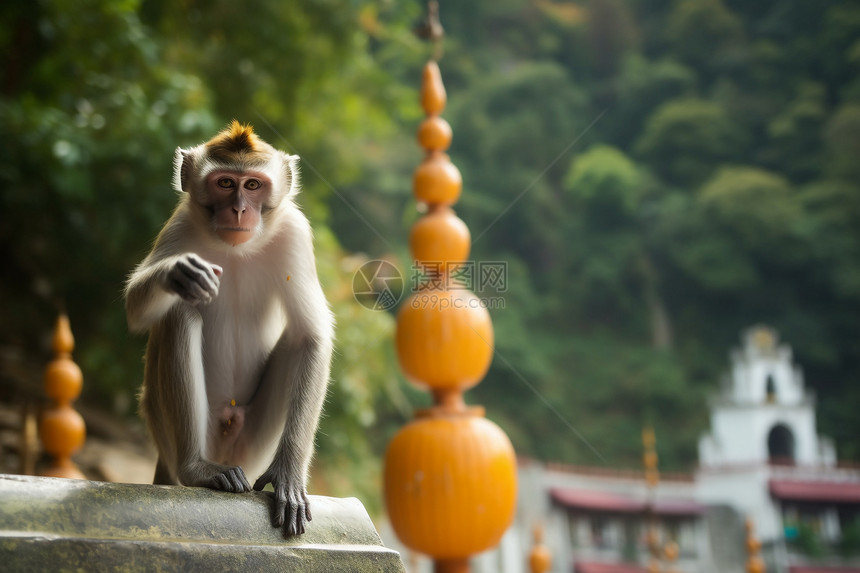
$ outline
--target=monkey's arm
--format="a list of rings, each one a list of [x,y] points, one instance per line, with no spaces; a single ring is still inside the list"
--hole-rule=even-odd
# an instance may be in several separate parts
[[[128,324],[130,329],[137,332],[145,331],[164,316],[176,302],[181,299],[193,304],[210,302],[217,294],[219,285],[219,277],[222,271],[221,267],[208,263],[193,253],[165,256],[156,249],[138,266],[129,278],[126,289],[126,307]]]
[[[291,244],[291,276],[289,282],[284,276],[284,300],[288,318],[288,325],[271,354],[254,405],[252,423],[282,425],[274,460],[253,486],[258,490],[272,482],[275,492],[274,525],[284,528],[285,535],[304,534],[306,521],[311,519],[306,493],[306,484],[316,430],[327,388],[333,344],[333,319],[316,274],[309,228],[301,228],[301,233]]]

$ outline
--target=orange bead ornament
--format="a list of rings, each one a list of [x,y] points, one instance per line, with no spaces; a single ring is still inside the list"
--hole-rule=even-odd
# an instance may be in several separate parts
[[[416,200],[426,203],[448,205],[455,203],[459,198],[462,188],[462,177],[458,168],[452,163],[446,154],[439,152],[432,152],[416,169],[413,176],[413,193]]]
[[[483,408],[466,406],[462,393],[484,378],[492,360],[494,339],[489,313],[475,294],[455,284],[448,272],[468,258],[472,240],[468,228],[449,207],[458,200],[463,187],[461,173],[444,152],[452,142],[452,127],[440,116],[447,98],[438,65],[433,60],[424,67],[420,102],[428,117],[419,126],[416,139],[428,155],[413,173],[413,192],[416,200],[429,206],[429,212],[415,223],[409,237],[413,258],[428,271],[428,280],[399,307],[395,341],[401,369],[412,383],[433,392],[433,406],[416,414],[418,419],[406,426],[392,439],[385,457],[385,499],[390,521],[400,540],[411,549],[433,557],[435,573],[469,573],[469,557],[496,545],[512,521],[516,503],[516,459],[510,441],[500,428],[483,417]],[[441,276],[429,272],[436,264]]]
[[[410,235],[410,248],[414,259],[420,263],[439,264],[442,269],[451,269],[455,267],[452,263],[460,263],[467,260],[471,244],[470,232],[466,224],[447,207],[441,207],[433,210],[417,221],[412,228]]]
[[[407,546],[440,560],[465,558],[497,544],[513,519],[516,497],[516,457],[509,439],[497,425],[482,417],[467,415],[421,417],[405,426],[391,441],[386,452],[384,482],[385,498],[390,520],[397,535]]]
[[[658,455],[656,451],[652,450],[646,450],[643,456],[643,462],[645,467],[649,469],[657,468],[658,463]]]
[[[677,560],[679,553],[679,547],[676,542],[672,541],[668,541],[665,545],[663,549],[665,559],[671,562]]]
[[[85,440],[85,423],[80,414],[70,407],[66,406],[45,411],[42,416],[40,427],[40,432],[45,450],[54,456],[67,458],[79,451]]]
[[[396,336],[396,347],[401,368],[407,378],[416,385],[434,390],[464,390],[472,387],[484,377],[491,363],[493,350],[493,331],[490,316],[478,297],[466,289],[440,289],[428,288],[414,294],[403,303],[398,314]]]
[[[79,413],[72,408],[71,402],[78,397],[82,389],[83,377],[80,369],[71,357],[74,341],[67,316],[62,315],[58,318],[52,342],[55,358],[46,368],[44,378],[45,394],[54,401],[55,405],[42,413],[39,430],[44,449],[54,457],[53,465],[42,472],[43,476],[79,479],[86,479],[71,460],[71,456],[78,452],[85,441],[86,433],[85,422]]]
[[[746,540],[746,546],[748,553],[753,554],[757,553],[761,547],[761,542],[756,538],[752,536],[748,536]]]
[[[766,569],[764,561],[761,557],[757,555],[749,558],[746,566],[748,573],[765,573]]]
[[[66,402],[74,400],[79,396],[82,389],[83,379],[82,373],[78,365],[66,356],[59,356],[46,367],[44,378],[44,386],[45,394],[53,400]]]
[[[450,124],[444,119],[435,115],[426,118],[419,126],[417,133],[417,139],[421,147],[429,151],[446,151],[450,145],[452,138],[452,130]]]

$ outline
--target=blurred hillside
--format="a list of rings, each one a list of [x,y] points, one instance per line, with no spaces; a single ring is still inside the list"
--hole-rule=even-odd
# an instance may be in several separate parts
[[[507,430],[520,454],[582,465],[640,465],[639,429],[646,420],[656,425],[662,465],[683,470],[695,462],[695,443],[706,424],[705,396],[713,390],[742,327],[769,322],[793,346],[819,401],[819,429],[834,438],[841,458],[860,460],[860,215],[860,4],[844,1],[636,0],[443,2],[440,15],[447,35],[441,67],[451,102],[444,115],[455,130],[451,156],[466,182],[458,212],[473,230],[473,259],[507,264],[507,289],[478,294],[502,298],[505,307],[492,310],[498,353],[487,380],[469,395]],[[392,348],[393,315],[366,310],[351,299],[352,273],[366,257],[396,260],[409,280],[408,227],[417,215],[410,191],[412,170],[421,157],[412,135],[421,115],[416,98],[421,66],[431,51],[410,33],[423,8],[418,2],[221,1],[57,0],[0,6],[0,134],[0,257],[0,371],[5,399],[38,386],[47,351],[44,339],[60,305],[69,311],[86,380],[85,400],[131,415],[141,374],[144,338],[127,335],[121,293],[125,275],[143,256],[176,200],[170,186],[173,148],[202,142],[233,118],[249,122],[271,143],[303,157],[304,189],[299,202],[316,227],[318,264],[338,319],[338,357],[319,445],[318,480],[334,494],[379,491],[376,455],[422,397],[401,385]]]

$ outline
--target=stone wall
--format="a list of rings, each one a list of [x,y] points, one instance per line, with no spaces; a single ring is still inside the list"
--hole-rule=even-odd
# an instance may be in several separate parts
[[[121,484],[9,475],[0,475],[0,570],[12,572],[67,571],[175,571],[192,572],[243,571],[360,572],[404,572],[399,553],[385,548],[359,500],[309,496],[314,518],[304,535],[285,539],[280,530],[271,526],[272,496],[268,493],[231,494],[200,488]]]

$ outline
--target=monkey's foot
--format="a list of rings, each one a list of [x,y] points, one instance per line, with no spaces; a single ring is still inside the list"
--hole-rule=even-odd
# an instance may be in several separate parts
[[[275,503],[273,515],[273,526],[282,527],[285,537],[304,534],[306,523],[312,520],[309,502],[303,485],[298,485],[298,480],[292,480],[280,476],[270,468],[254,483],[254,490],[259,491],[263,489],[267,483],[272,483],[275,495]]]
[[[229,466],[203,461],[191,472],[192,476],[184,476],[180,478],[182,483],[235,493],[251,492],[251,487],[241,467],[237,466]]]
[[[236,466],[234,467],[226,467],[222,472],[217,474],[211,478],[209,488],[238,493],[251,492],[251,487],[241,467]]]

